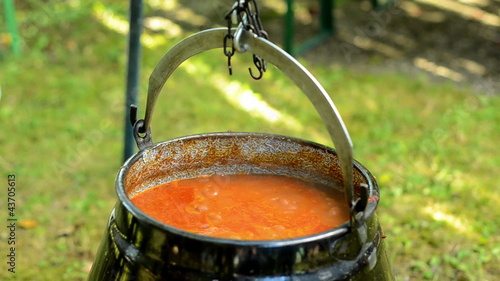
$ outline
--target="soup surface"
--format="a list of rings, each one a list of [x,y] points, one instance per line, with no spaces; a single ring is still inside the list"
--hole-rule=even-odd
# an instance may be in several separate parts
[[[159,221],[183,230],[214,237],[245,240],[269,240],[293,238],[315,234],[338,226],[349,219],[349,211],[347,205],[344,201],[342,193],[319,184],[287,176],[249,174],[251,175],[213,175],[169,182],[149,189],[137,194],[131,198],[132,202],[145,213]]]

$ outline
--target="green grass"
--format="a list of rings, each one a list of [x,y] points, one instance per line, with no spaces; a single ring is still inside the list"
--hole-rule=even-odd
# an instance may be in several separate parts
[[[84,280],[103,234],[108,216],[117,199],[114,192],[114,178],[122,162],[123,97],[125,81],[125,38],[91,17],[92,0],[78,6],[58,4],[52,13],[65,16],[36,26],[40,34],[26,39],[22,58],[10,58],[6,48],[0,49],[4,53],[0,71],[2,94],[0,102],[0,142],[1,198],[5,198],[7,174],[17,175],[17,216],[20,222],[37,221],[37,226],[17,229],[17,274],[8,274],[4,261],[0,269],[0,280]],[[500,163],[498,144],[500,137],[500,96],[484,96],[464,86],[433,82],[424,76],[413,76],[387,71],[379,74],[354,72],[342,65],[312,65],[303,61],[331,95],[345,121],[354,143],[355,158],[376,175],[381,188],[381,203],[378,209],[395,274],[402,280],[493,280],[499,271],[500,242],[499,235],[500,216],[497,174]],[[220,50],[194,57],[177,70],[168,82],[159,100],[152,125],[154,141],[196,133],[227,130],[268,132],[293,136],[330,144],[321,120],[307,100],[288,79],[271,67],[262,81],[252,81],[247,72],[251,56],[234,58],[234,77],[227,76],[226,61]],[[252,88],[261,99],[284,115],[293,118],[292,122],[272,122],[237,107],[220,88],[236,80],[243,89]],[[140,93],[140,115],[144,113],[147,79],[155,64],[170,46],[187,35],[182,34],[157,47],[144,49]],[[26,25],[34,9],[19,7],[19,23]],[[125,4],[111,6],[119,17],[126,18]],[[6,232],[2,228],[0,238],[5,250]],[[69,27],[61,27],[62,22],[70,22]],[[5,209],[0,219],[5,220]]]

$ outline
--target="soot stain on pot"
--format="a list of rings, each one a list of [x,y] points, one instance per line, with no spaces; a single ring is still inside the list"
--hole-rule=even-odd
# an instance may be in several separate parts
[[[247,134],[232,133],[228,134],[204,135],[163,142],[145,150],[141,155],[141,161],[136,161],[129,169],[126,180],[125,189],[129,197],[148,188],[176,179],[196,177],[205,174],[224,174],[255,173],[282,174],[312,180],[343,191],[342,173],[335,152],[327,148],[319,149],[307,143],[298,144],[285,137],[273,135],[268,136]],[[367,183],[363,176],[355,167],[354,172],[354,180],[355,190],[359,191],[361,183]],[[154,153],[148,150],[156,150]],[[359,192],[355,193],[359,196]]]

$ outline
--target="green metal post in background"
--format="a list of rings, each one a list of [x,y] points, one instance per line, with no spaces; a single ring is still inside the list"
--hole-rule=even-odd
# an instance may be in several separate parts
[[[294,43],[294,15],[293,0],[287,0],[287,11],[285,15],[284,32],[284,49],[292,55],[293,55]]]
[[[294,46],[294,34],[295,30],[294,21],[294,0],[286,0],[287,7],[287,11],[285,15],[284,32],[284,48],[290,55],[298,55],[320,44],[330,37],[335,35],[335,20],[334,16],[335,2],[334,0],[318,0],[320,5],[319,24],[319,31],[317,35],[298,46]],[[382,10],[401,0],[371,0],[371,3],[374,10]]]
[[[297,47],[295,53],[300,54],[319,45],[329,38],[334,35],[334,19],[333,15],[334,9],[334,0],[320,0],[319,28],[319,33],[314,37],[305,42]]]
[[[11,45],[12,51],[14,55],[19,56],[21,52],[20,39],[19,35],[16,21],[15,16],[15,9],[13,1],[9,0],[3,0],[5,16],[7,28],[11,38]]]
[[[320,33],[324,34],[331,35],[334,33],[334,17],[333,13],[334,9],[334,1],[332,0],[321,0],[320,3]]]
[[[124,140],[124,161],[132,155],[133,155],[136,148],[136,144],[133,135],[133,129],[130,120],[130,107],[132,104],[137,105],[138,99],[138,94],[140,79],[141,46],[141,42],[140,40],[142,31],[143,19],[143,0],[130,0],[129,21],[128,54],[127,77],[125,109],[124,127],[125,125]]]
[[[372,6],[374,10],[382,10],[395,3],[401,0],[386,0],[381,2],[383,3],[380,3],[380,0],[371,0]]]

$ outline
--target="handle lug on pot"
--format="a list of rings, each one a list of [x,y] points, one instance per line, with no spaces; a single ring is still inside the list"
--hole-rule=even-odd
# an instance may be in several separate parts
[[[133,135],[137,145],[140,150],[141,150],[148,147],[152,145],[151,131],[149,127],[147,131],[145,128],[145,123],[143,119],[137,120],[137,113],[138,111],[137,106],[132,104],[130,107],[130,116],[129,116],[131,124],[133,127]]]
[[[365,210],[368,203],[368,199],[369,195],[368,185],[361,183],[363,184],[360,184],[359,192],[360,196],[357,200],[355,200],[352,207],[352,211],[351,211],[353,214],[357,212],[361,212]]]

